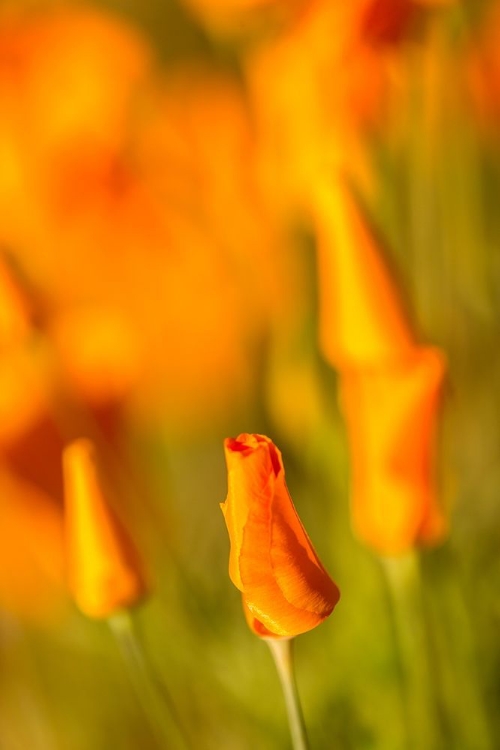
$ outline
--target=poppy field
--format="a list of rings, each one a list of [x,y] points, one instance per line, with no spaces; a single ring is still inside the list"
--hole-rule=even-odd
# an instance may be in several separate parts
[[[0,749],[5,750],[457,750],[497,750],[500,742],[500,1],[486,0],[1,0],[0,13]]]

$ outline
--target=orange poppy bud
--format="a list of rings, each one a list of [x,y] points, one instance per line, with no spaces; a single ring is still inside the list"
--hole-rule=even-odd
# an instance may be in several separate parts
[[[89,440],[81,439],[73,442],[64,450],[63,459],[66,511],[66,537],[69,572],[69,585],[75,600],[82,612],[90,617],[106,618],[118,610],[136,604],[145,592],[145,585],[139,567],[135,550],[105,499],[96,465],[93,445]]]
[[[320,338],[323,351],[332,365],[340,369],[370,365],[374,363],[388,363],[411,353],[414,345],[414,338],[405,316],[401,300],[383,256],[379,242],[359,206],[346,185],[334,182],[318,187],[314,208],[317,228],[320,295]]]
[[[396,555],[405,552],[415,544],[438,542],[445,533],[445,520],[438,505],[433,484],[433,447],[440,393],[444,374],[444,362],[439,350],[432,348],[418,348],[410,357],[391,367],[376,366],[358,371],[349,371],[341,375],[341,404],[346,419],[352,455],[352,500],[353,524],[359,536],[383,555]]]
[[[227,438],[224,444],[228,473],[228,496],[221,506],[228,530],[231,544],[229,566],[229,574],[234,585],[241,591],[248,622],[256,634],[265,637],[292,637],[310,630],[318,625],[331,613],[339,598],[339,590],[321,564],[301,523],[286,487],[281,453],[269,438],[254,434],[240,434],[237,439]]]

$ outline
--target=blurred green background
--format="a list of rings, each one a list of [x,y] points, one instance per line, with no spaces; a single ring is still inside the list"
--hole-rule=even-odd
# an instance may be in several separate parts
[[[337,375],[319,353],[314,230],[294,204],[247,208],[248,189],[235,158],[253,169],[259,131],[253,120],[245,60],[253,46],[270,41],[289,20],[248,19],[241,7],[229,31],[207,23],[205,15],[173,2],[114,0],[92,4],[141,35],[154,54],[152,90],[186,70],[228,76],[250,113],[250,127],[235,148],[227,134],[240,127],[231,107],[214,118],[201,107],[183,121],[190,95],[173,86],[173,129],[162,152],[152,134],[149,161],[138,170],[154,183],[154,198],[173,226],[167,260],[193,252],[194,261],[158,291],[158,309],[195,280],[186,305],[176,303],[167,327],[153,332],[144,351],[166,361],[130,395],[92,400],[60,371],[53,321],[76,305],[106,299],[106,291],[85,288],[72,297],[46,259],[53,236],[54,269],[72,261],[69,239],[88,219],[37,242],[34,197],[18,209],[34,233],[2,230],[0,240],[8,265],[30,302],[37,343],[57,384],[50,393],[62,442],[88,430],[106,446],[116,477],[118,504],[144,556],[152,593],[133,614],[148,659],[171,698],[194,749],[261,750],[290,747],[283,699],[268,649],[246,628],[239,595],[228,578],[228,538],[219,506],[227,491],[222,439],[243,432],[267,433],[282,450],[290,492],[320,558],[341,589],[341,601],[329,621],[296,641],[296,672],[312,748],[319,750],[438,748],[445,750],[493,750],[500,745],[500,598],[500,345],[500,154],[495,106],[500,107],[500,68],[488,43],[489,109],[467,90],[470,59],[486,47],[483,28],[491,28],[497,2],[450,3],[424,10],[407,38],[390,50],[397,60],[396,97],[377,126],[356,135],[366,145],[371,175],[364,199],[386,245],[420,341],[441,346],[449,365],[438,451],[438,484],[450,524],[449,538],[438,548],[415,551],[415,557],[383,561],[354,537],[349,519],[349,457],[344,425],[337,403]],[[0,616],[0,746],[6,750],[96,750],[161,748],[137,697],[126,664],[106,623],[88,621],[62,593],[61,609],[33,616],[4,596]],[[2,10],[1,96],[13,97],[6,80],[13,55],[7,41],[40,14],[58,14],[75,4],[8,3]],[[127,202],[98,210],[113,216],[100,253],[111,254],[119,286],[121,269],[136,252],[137,298],[156,293],[149,279],[141,290],[140,264],[156,263],[162,247],[122,249],[105,245],[129,210]],[[3,464],[29,478],[33,451],[58,467],[43,438],[2,448]],[[206,256],[229,259],[229,281],[205,275],[203,243],[211,231],[215,239]],[[163,331],[174,328],[178,316],[183,319],[175,344],[190,350],[178,372],[168,380],[177,351]],[[148,94],[128,106],[126,128],[154,108]],[[9,550],[2,565],[7,589],[13,568],[25,559],[20,540],[19,558]],[[223,335],[215,365],[211,358],[221,320],[235,321],[235,333]],[[199,329],[212,299],[222,303],[212,328]],[[0,194],[4,217],[16,198],[7,183]],[[75,279],[84,271],[85,243],[75,251]],[[191,161],[214,156],[216,162],[196,176]],[[149,242],[150,213],[133,228]],[[94,200],[93,181],[79,193],[73,201]],[[226,184],[213,208],[210,198],[218,179]],[[425,717],[411,743],[414,717]],[[217,169],[227,136],[229,156]],[[195,133],[182,144],[183,127]],[[6,515],[2,535],[11,537]],[[220,116],[224,136],[216,136]],[[71,207],[61,210],[63,224]]]

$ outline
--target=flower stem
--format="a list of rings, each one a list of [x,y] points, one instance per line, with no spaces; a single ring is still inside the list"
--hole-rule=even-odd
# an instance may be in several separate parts
[[[117,641],[136,691],[137,697],[149,721],[160,748],[180,748],[187,750],[191,747],[178,716],[174,705],[164,686],[159,684],[146,659],[141,645],[135,630],[133,621],[128,611],[121,611],[108,619],[108,623]]]
[[[286,638],[279,639],[271,638],[267,638],[266,640],[272,654],[283,690],[293,747],[294,750],[308,750],[308,743],[306,733],[304,720],[297,690],[293,666],[292,638]]]
[[[414,750],[432,750],[443,746],[438,719],[435,690],[431,676],[431,666],[429,660],[427,635],[425,627],[419,566],[415,553],[410,553],[405,557],[394,559],[386,559],[382,561],[390,593],[398,647],[403,671],[403,688],[406,706],[406,715],[408,734],[408,747]]]

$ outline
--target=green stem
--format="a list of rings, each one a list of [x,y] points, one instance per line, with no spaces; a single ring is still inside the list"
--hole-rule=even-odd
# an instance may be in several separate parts
[[[127,665],[139,701],[161,748],[182,748],[186,750],[190,749],[190,744],[176,711],[174,704],[163,686],[160,686],[147,661],[135,630],[133,621],[128,611],[121,611],[109,618],[108,623],[118,643],[120,650]]]
[[[417,750],[430,750],[442,746],[438,732],[438,722],[437,709],[428,655],[428,645],[423,612],[419,566],[415,553],[411,553],[407,556],[395,559],[383,559],[382,563],[388,584],[391,601],[398,648],[402,665],[403,689],[405,701],[408,736],[408,747]]]
[[[303,715],[297,690],[293,666],[292,638],[286,638],[278,639],[272,638],[266,639],[272,654],[283,690],[291,735],[293,748],[295,750],[308,750],[308,745]]]

